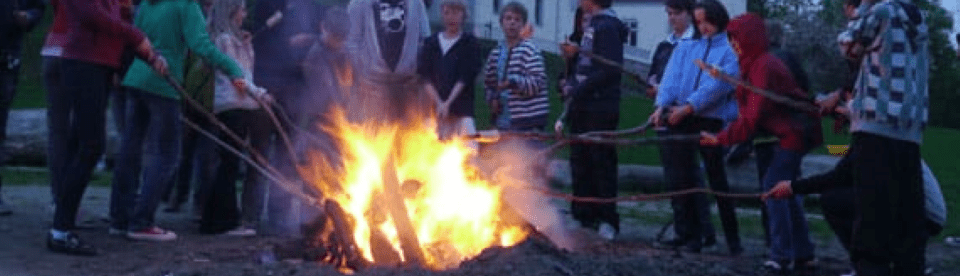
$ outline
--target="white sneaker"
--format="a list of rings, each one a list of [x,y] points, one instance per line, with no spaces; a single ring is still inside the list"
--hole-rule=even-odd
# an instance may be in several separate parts
[[[254,229],[241,226],[223,233],[221,234],[225,236],[242,237],[249,237],[254,236],[258,233]]]
[[[598,230],[599,235],[604,239],[609,241],[614,239],[616,234],[616,230],[611,224],[607,223],[601,223]]]
[[[851,270],[847,273],[841,274],[838,276],[855,276],[857,275],[855,270]]]
[[[158,227],[152,227],[147,229],[139,231],[133,232],[127,232],[127,237],[132,240],[153,241],[159,242],[172,241],[177,239],[177,236],[174,232],[162,229]]]

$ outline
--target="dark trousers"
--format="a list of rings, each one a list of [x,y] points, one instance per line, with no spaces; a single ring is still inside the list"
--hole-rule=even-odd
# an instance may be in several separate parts
[[[68,143],[68,136],[71,124],[71,107],[68,100],[70,95],[65,94],[67,91],[64,86],[61,76],[62,60],[57,57],[43,57],[43,75],[44,85],[47,92],[47,118],[48,134],[47,163],[50,175],[51,194],[55,204],[58,195],[58,191],[62,185],[65,169],[69,158],[68,154],[76,151],[76,143]]]
[[[802,204],[802,199],[799,195],[783,199],[768,199],[765,204],[769,217],[768,223],[770,231],[770,258],[775,260],[784,261],[814,258],[814,247],[809,236],[809,230]],[[797,152],[776,146],[774,150],[773,157],[762,181],[764,185],[764,190],[768,190],[781,181],[795,181],[799,175],[801,161],[805,152]]]
[[[183,132],[182,149],[179,168],[173,182],[166,185],[168,187],[163,196],[164,200],[171,206],[178,207],[188,200],[191,190],[192,183],[196,183],[194,187],[194,207],[202,207],[201,201],[207,199],[203,195],[208,189],[209,183],[213,173],[212,164],[214,151],[212,141],[203,141],[208,139],[189,126],[182,125]],[[192,110],[192,107],[184,107],[183,114],[187,119],[196,124],[202,129],[215,133],[212,123],[198,111]]]
[[[570,161],[573,184],[573,195],[580,197],[612,198],[617,196],[618,166],[616,147],[612,145],[599,145],[571,144]],[[596,229],[600,223],[609,223],[619,231],[619,215],[616,210],[616,203],[604,203],[572,202],[571,207],[573,217],[580,222],[583,226]],[[607,131],[616,129],[619,118],[619,113],[611,112],[598,112],[570,111],[569,118],[570,131],[574,134],[595,131]]]
[[[848,172],[853,182],[857,215],[852,231],[852,254],[857,256],[855,267],[859,275],[897,275],[916,276],[923,275],[927,231],[924,216],[924,199],[919,144],[865,133],[858,132],[853,134],[853,139],[850,146],[849,161],[839,164],[835,170]]]
[[[181,143],[180,100],[160,96],[153,93],[130,88],[126,92],[127,104],[121,146],[117,159],[117,164],[115,168],[111,196],[111,224],[113,228],[140,231],[154,226],[154,217],[163,192],[174,177],[178,168]]]
[[[204,205],[200,227],[200,231],[206,233],[218,233],[233,229],[241,224],[252,226],[259,222],[260,214],[262,213],[266,191],[264,179],[259,172],[248,167],[243,177],[242,204],[242,209],[238,209],[236,191],[236,182],[240,172],[241,160],[236,154],[222,147],[217,147],[217,154],[221,162],[217,168],[213,183]],[[217,113],[217,118],[227,126],[232,132],[240,137],[249,139],[251,145],[262,155],[269,146],[270,131],[271,125],[269,119],[263,110],[246,110],[236,109]],[[224,133],[220,133],[219,138],[235,149],[244,150],[239,144]]]
[[[661,144],[660,153],[668,190],[682,190],[700,187],[702,180],[696,157],[698,151],[703,159],[711,189],[727,193],[730,190],[725,171],[723,157],[723,147],[701,147],[695,142],[669,142]],[[707,237],[715,235],[710,218],[710,214],[707,196],[703,194],[695,194],[686,196],[675,197],[670,201],[674,211],[674,227],[677,237],[695,247],[701,246],[701,237]],[[717,132],[723,128],[722,120],[698,117],[691,117],[664,131],[657,131],[660,136],[691,134],[696,134],[702,131]],[[732,199],[718,198],[717,203],[723,228],[728,245],[733,249],[738,249],[741,245],[735,211],[735,203]]]
[[[20,66],[18,65],[13,68],[7,68],[6,62],[0,65],[0,167],[8,161],[9,157],[3,146],[6,140],[7,135],[6,130],[11,104],[16,93],[18,79]],[[2,179],[0,179],[0,191],[2,191]],[[2,197],[0,197],[0,204],[3,203]],[[0,58],[4,57],[0,55]],[[4,61],[6,59],[0,59]]]
[[[108,95],[112,80],[113,69],[105,66],[74,60],[61,60],[61,74],[63,93],[58,97],[48,97],[57,103],[47,107],[55,110],[50,112],[57,114],[69,114],[65,135],[66,139],[55,141],[65,143],[55,148],[64,150],[64,166],[62,171],[51,171],[53,178],[62,181],[58,188],[56,199],[56,208],[53,225],[54,229],[64,231],[74,228],[78,207],[91,177],[93,168],[103,152],[105,144],[105,115]]]
[[[824,217],[842,245],[850,254],[850,261],[855,264],[857,261],[857,257],[851,249],[851,245],[854,223],[857,216],[858,210],[854,201],[855,197],[854,187],[838,187],[823,192],[820,198],[820,202]],[[927,231],[927,237],[937,235],[942,228],[934,222],[926,219]]]

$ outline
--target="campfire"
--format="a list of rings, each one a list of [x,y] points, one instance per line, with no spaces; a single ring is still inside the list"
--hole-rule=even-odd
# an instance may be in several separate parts
[[[532,230],[531,225],[545,225],[549,231],[556,219],[550,215],[535,215],[533,209],[550,209],[525,194],[523,188],[530,176],[516,169],[529,167],[523,164],[496,164],[496,170],[481,169],[478,154],[465,138],[438,139],[436,121],[428,118],[424,124],[402,125],[373,120],[357,123],[349,121],[342,111],[337,111],[325,130],[333,136],[339,152],[332,159],[330,153],[320,150],[312,151],[310,161],[299,169],[311,186],[326,199],[325,216],[313,225],[307,241],[317,247],[326,248],[320,259],[337,264],[341,268],[355,269],[368,265],[415,265],[437,270],[455,268],[462,262],[478,255],[485,249],[498,246],[507,247],[523,241]],[[518,155],[513,162],[529,161]]]

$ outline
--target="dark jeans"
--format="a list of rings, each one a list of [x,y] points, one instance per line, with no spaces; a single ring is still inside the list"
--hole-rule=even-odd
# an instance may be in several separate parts
[[[756,157],[756,162],[758,174],[758,181],[761,191],[766,191],[763,181],[768,167],[773,157],[774,150],[777,146],[779,142],[765,142],[761,143],[754,144],[754,150]],[[764,238],[767,246],[769,247],[771,242],[769,224],[769,215],[765,206],[765,202],[761,201],[761,220],[764,232]]]
[[[809,230],[806,220],[801,196],[795,196],[785,199],[767,199],[766,206],[769,216],[770,242],[770,258],[777,260],[790,260],[814,257],[814,248],[809,236]],[[786,180],[794,181],[799,176],[800,164],[804,153],[795,152],[777,146],[774,150],[773,157],[763,179],[764,190],[769,190],[779,182]]]
[[[698,151],[703,159],[711,189],[723,192],[729,192],[730,190],[725,171],[723,157],[724,152],[722,147],[701,147],[695,142],[668,142],[660,145],[660,153],[668,190],[683,190],[702,186],[702,179],[696,156]],[[672,198],[671,203],[674,211],[675,231],[677,237],[694,247],[699,247],[701,243],[701,237],[710,237],[715,235],[711,220],[707,197],[704,193]],[[732,199],[722,198],[717,198],[718,209],[727,242],[731,249],[739,249],[741,245],[735,211],[735,203]],[[723,127],[723,121],[716,119],[697,117],[689,117],[679,124],[664,131],[657,131],[660,136],[691,134],[696,134],[702,131],[719,132]]]
[[[7,135],[6,128],[9,116],[10,107],[16,92],[20,66],[19,65],[14,68],[7,68],[5,61],[0,67],[0,167],[7,162],[9,158],[8,154],[3,146],[6,140]],[[2,190],[2,179],[0,179],[0,190]],[[2,197],[0,197],[0,204],[3,203]]]
[[[925,260],[924,254],[927,237],[919,144],[858,132],[853,134],[849,155],[849,162],[840,163],[835,170],[848,173],[854,188],[857,218],[854,222],[852,233],[852,254],[857,256],[856,269],[859,275],[897,275],[916,276],[923,275]]]
[[[258,171],[248,167],[244,179],[242,196],[243,200],[242,216],[237,206],[236,187],[236,180],[240,173],[240,159],[236,154],[221,147],[217,147],[217,154],[220,160],[211,189],[204,206],[200,226],[200,231],[206,233],[218,233],[230,230],[238,226],[242,223],[252,226],[259,222],[260,214],[262,213],[266,189],[264,179]],[[271,125],[269,119],[263,110],[241,110],[237,109],[218,113],[217,118],[227,126],[232,132],[240,137],[248,138],[252,146],[263,154],[269,146],[270,131]],[[235,149],[244,149],[224,133],[220,133],[219,137]]]
[[[180,100],[163,97],[152,93],[131,88],[126,91],[127,101],[121,148],[117,158],[117,165],[114,170],[114,178],[111,195],[111,226],[118,229],[127,229],[131,231],[140,231],[154,226],[154,216],[164,190],[175,176],[178,166],[181,145]]]
[[[93,169],[103,152],[105,144],[105,115],[108,95],[112,81],[113,68],[81,61],[63,59],[61,65],[62,93],[57,97],[47,97],[53,103],[49,107],[51,114],[58,114],[50,121],[65,119],[60,115],[66,115],[65,139],[54,138],[55,132],[51,132],[51,143],[63,143],[51,148],[51,151],[62,150],[63,167],[61,171],[51,170],[52,179],[59,179],[62,184],[57,186],[56,205],[53,228],[64,231],[74,228],[77,211],[86,188],[89,183]]]
[[[192,183],[196,183],[194,187],[194,207],[204,206],[200,202],[206,199],[204,195],[210,188],[200,186],[210,186],[210,180],[213,175],[213,168],[212,164],[214,160],[211,156],[214,152],[212,141],[203,141],[209,139],[188,126],[182,125],[183,132],[182,149],[179,168],[176,177],[172,179],[172,183],[167,184],[167,189],[164,193],[163,198],[169,205],[178,207],[188,200],[191,190]],[[213,125],[206,117],[188,107],[184,107],[183,113],[186,118],[205,130],[215,134]]]
[[[618,178],[618,158],[615,145],[599,145],[571,144],[570,160],[573,183],[573,195],[580,197],[612,198],[617,196]],[[583,226],[596,229],[600,223],[609,223],[619,232],[619,215],[616,210],[616,203],[605,203],[571,202],[571,210],[574,218],[580,222]],[[619,118],[619,113],[609,112],[608,113],[571,111],[569,118],[570,131],[574,134],[595,131],[607,131],[616,129]]]
[[[69,96],[65,94],[66,90],[62,81],[61,74],[61,67],[62,60],[57,57],[43,57],[43,79],[47,94],[46,98],[47,102],[47,119],[48,133],[47,163],[50,174],[50,182],[52,198],[56,199],[63,180],[64,170],[69,159],[68,154],[72,152],[76,151],[76,144],[68,143],[68,135],[71,123],[71,108],[67,100]]]

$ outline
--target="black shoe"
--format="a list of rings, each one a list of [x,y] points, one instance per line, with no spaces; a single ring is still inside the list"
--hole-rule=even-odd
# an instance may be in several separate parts
[[[730,247],[730,255],[733,256],[740,256],[742,255],[744,251],[743,247],[739,245],[735,245]]]
[[[65,239],[54,239],[52,235],[48,233],[47,244],[47,248],[52,251],[55,252],[73,255],[86,256],[94,256],[99,254],[98,250],[92,246],[81,241],[77,235],[71,232],[67,236]]]
[[[178,204],[172,204],[163,210],[163,211],[167,213],[179,213],[180,211],[180,205]]]
[[[816,258],[812,257],[807,257],[803,258],[799,258],[794,260],[794,269],[797,270],[814,270],[817,266],[817,262]]]
[[[677,238],[669,240],[661,243],[665,246],[674,247],[679,247],[685,245],[687,242],[681,239]]]
[[[704,246],[702,247],[711,247],[717,244],[717,241],[716,236],[707,236],[708,237],[705,237],[702,245]]]

